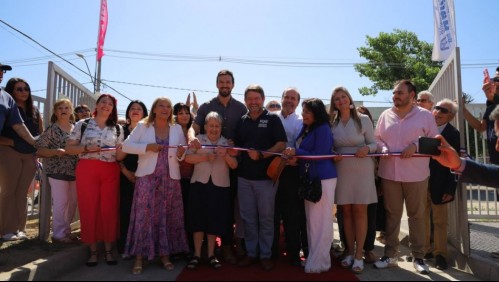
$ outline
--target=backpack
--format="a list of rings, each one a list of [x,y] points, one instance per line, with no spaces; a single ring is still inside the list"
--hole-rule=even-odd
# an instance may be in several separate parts
[[[82,137],[87,127],[90,120],[90,118],[86,118],[82,124],[81,128],[80,143],[82,138]],[[116,138],[119,138],[121,132],[121,128],[119,124],[117,124],[115,125],[116,131]]]

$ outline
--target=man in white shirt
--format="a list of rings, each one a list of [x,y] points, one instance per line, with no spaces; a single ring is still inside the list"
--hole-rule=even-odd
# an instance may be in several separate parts
[[[298,194],[299,172],[297,164],[285,166],[280,177],[275,201],[274,240],[272,249],[273,257],[279,257],[279,242],[281,221],[282,219],[286,240],[286,247],[287,255],[290,265],[301,266],[300,251],[302,247],[306,253],[307,246],[302,245],[307,243],[305,221],[305,217],[303,200],[299,199]],[[283,124],[287,137],[287,142],[286,147],[290,147],[295,148],[295,142],[303,125],[303,118],[295,112],[300,100],[300,94],[296,88],[287,88],[283,91],[281,104],[283,109],[277,113]]]

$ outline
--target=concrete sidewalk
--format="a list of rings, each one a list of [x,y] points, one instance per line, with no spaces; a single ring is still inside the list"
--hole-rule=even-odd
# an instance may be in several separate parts
[[[98,267],[88,268],[84,264],[88,256],[88,249],[83,245],[67,249],[60,253],[47,258],[35,261],[6,273],[0,274],[0,281],[45,281],[49,280],[66,281],[88,280],[93,281],[174,281],[185,266],[185,262],[176,262],[174,271],[166,271],[158,263],[151,263],[145,266],[143,275],[131,275],[133,260],[125,261],[120,260],[117,266],[107,266],[101,257]],[[375,269],[370,265],[366,265],[363,273],[357,276],[362,281],[425,281],[429,280],[438,281],[456,281],[465,280],[469,281],[486,280],[499,280],[499,260],[489,256],[488,249],[499,248],[499,238],[494,235],[499,234],[499,223],[471,223],[471,246],[475,248],[469,258],[463,258],[449,245],[449,264],[454,267],[444,271],[437,270],[433,266],[435,262],[429,261],[430,271],[429,275],[416,274],[411,262],[405,262],[405,257],[409,255],[410,251],[406,246],[402,245],[398,268],[394,268],[381,270]],[[407,243],[407,220],[402,221],[401,238],[403,243]],[[375,255],[382,256],[384,246],[376,241]],[[339,239],[335,223],[335,239]],[[470,273],[456,269],[456,265]]]

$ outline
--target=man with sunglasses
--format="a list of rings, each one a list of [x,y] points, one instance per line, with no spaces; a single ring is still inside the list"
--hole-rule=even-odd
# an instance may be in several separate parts
[[[428,199],[426,207],[426,232],[425,257],[431,257],[435,256],[435,267],[440,270],[448,269],[448,265],[446,261],[447,249],[448,203],[454,200],[455,191],[457,186],[455,175],[451,173],[449,169],[443,166],[433,159],[430,162],[430,175],[428,189]],[[436,122],[440,135],[442,135],[457,152],[460,148],[460,133],[450,122],[456,115],[458,108],[457,104],[448,99],[443,99],[437,103],[432,112]],[[433,253],[430,252],[432,247],[430,239],[433,230]],[[430,225],[432,221],[434,228],[430,231]]]
[[[19,136],[23,138],[27,142],[32,145],[36,142],[33,137],[24,124],[20,114],[17,106],[14,100],[11,95],[3,90],[3,88],[0,88],[0,133],[2,132],[5,125],[11,126]],[[2,65],[0,62],[0,84],[3,79],[3,74],[13,69],[8,65]]]
[[[461,158],[456,150],[447,142],[445,138],[439,135],[437,138],[441,139],[441,146],[439,147],[441,154],[437,156],[433,156],[432,158],[444,166],[450,168],[453,173],[459,175],[459,182],[470,183],[491,187],[499,189],[499,166],[479,163],[470,159]],[[497,105],[490,115],[490,120],[493,121],[495,133],[499,136],[499,106]],[[499,151],[499,141],[497,141],[495,145],[495,151]],[[492,252],[493,257],[499,258],[499,252]]]
[[[418,93],[416,102],[418,106],[427,110],[431,111],[433,107],[434,103],[434,97],[431,92],[425,90]]]

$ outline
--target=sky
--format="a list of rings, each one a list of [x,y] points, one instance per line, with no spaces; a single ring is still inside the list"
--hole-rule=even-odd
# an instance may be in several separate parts
[[[141,99],[149,107],[156,97],[167,96],[174,102],[185,102],[187,94],[194,91],[200,103],[205,102],[217,95],[216,76],[220,69],[230,69],[235,75],[234,97],[242,102],[244,90],[250,84],[260,84],[264,89],[267,102],[280,96],[286,87],[297,87],[303,98],[319,98],[329,103],[332,89],[339,85],[347,86],[355,101],[363,101],[366,106],[391,106],[391,91],[384,91],[375,96],[360,96],[358,88],[372,85],[371,81],[354,70],[353,64],[365,62],[356,49],[366,45],[366,36],[376,37],[381,32],[391,33],[395,28],[414,32],[420,40],[433,43],[434,35],[433,0],[262,0],[242,1],[220,0],[201,1],[189,0],[108,0],[109,21],[104,48],[101,79],[126,97],[104,86],[100,93],[110,93],[118,98],[118,111],[122,116],[130,99]],[[93,76],[96,64],[96,46],[99,16],[100,0],[1,0],[0,5],[0,19],[31,37],[50,50],[77,66],[81,71],[53,55],[0,21],[0,63],[12,65],[13,70],[4,75],[3,87],[10,77],[23,77],[30,85],[34,95],[45,97],[48,61],[53,61],[88,88],[93,88],[84,60],[74,54],[79,53],[85,56]],[[461,52],[462,90],[473,97],[475,103],[486,102],[481,88],[484,68],[493,74],[499,63],[499,38],[496,34],[498,2],[494,0],[454,0],[457,40]]]

